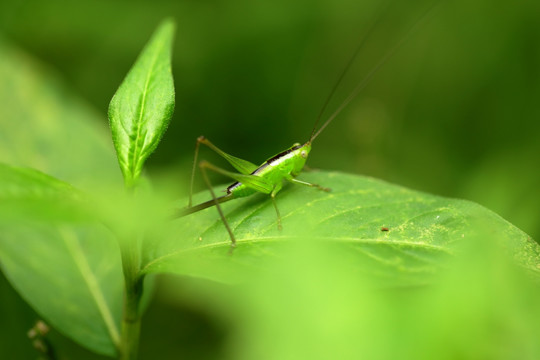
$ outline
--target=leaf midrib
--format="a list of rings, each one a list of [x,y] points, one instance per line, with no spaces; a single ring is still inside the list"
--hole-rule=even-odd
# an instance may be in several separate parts
[[[144,145],[139,147],[139,143],[140,131],[142,127],[142,122],[143,116],[145,109],[146,101],[148,90],[148,86],[154,72],[156,62],[165,42],[162,41],[157,44],[157,51],[155,51],[151,61],[151,63],[145,82],[142,97],[141,103],[139,107],[138,116],[138,120],[135,125],[136,127],[136,133],[135,148],[133,151],[132,161],[131,163],[133,167],[131,170],[132,175],[135,175],[137,169],[138,163],[138,154],[143,152],[137,150],[144,148]]]
[[[322,241],[330,239],[336,242],[363,244],[372,244],[392,246],[392,245],[412,247],[428,250],[433,250],[453,255],[453,252],[448,248],[438,245],[430,244],[423,242],[413,242],[405,240],[381,240],[381,238],[362,238],[362,239],[350,237],[310,237],[315,241]],[[167,258],[178,256],[178,255],[207,249],[230,246],[230,241],[217,242],[209,244],[199,245],[200,246],[185,249],[181,249],[159,257],[149,262],[142,267],[141,272],[143,275],[151,267]],[[269,236],[267,237],[258,237],[252,238],[236,239],[237,247],[244,243],[281,242],[291,239],[291,236]]]
[[[119,331],[114,321],[112,314],[99,285],[97,280],[88,263],[78,240],[71,230],[64,228],[59,228],[60,235],[73,258],[75,263],[79,270],[86,285],[90,291],[91,297],[94,301],[104,322],[110,337],[116,348],[119,348],[120,342],[120,338]]]

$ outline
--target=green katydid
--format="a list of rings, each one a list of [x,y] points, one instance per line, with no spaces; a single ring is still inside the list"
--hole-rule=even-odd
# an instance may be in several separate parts
[[[368,83],[372,77],[401,45],[412,32],[413,28],[391,50],[387,52],[324,123],[317,131],[317,125],[332,96],[361,48],[361,43],[357,49],[336,83],[321,110],[309,138],[304,144],[296,143],[289,148],[268,159],[259,166],[226,153],[217,147],[202,135],[197,139],[191,178],[188,206],[176,213],[175,217],[182,217],[202,210],[212,206],[216,207],[223,223],[230,236],[232,249],[236,246],[236,239],[219,204],[235,199],[259,193],[269,194],[276,212],[278,230],[282,228],[280,213],[276,201],[276,195],[282,188],[285,181],[295,184],[312,187],[325,191],[330,191],[330,189],[317,184],[310,183],[296,179],[304,167],[314,140],[360,92]],[[211,195],[212,199],[194,206],[192,204],[193,184],[197,163]],[[236,169],[239,173],[232,172],[216,166],[206,161],[197,162],[199,149],[201,144],[207,146],[221,156]],[[207,174],[207,170],[211,170],[237,181],[227,187],[224,195],[217,197],[213,189]],[[420,22],[416,21],[415,26]]]

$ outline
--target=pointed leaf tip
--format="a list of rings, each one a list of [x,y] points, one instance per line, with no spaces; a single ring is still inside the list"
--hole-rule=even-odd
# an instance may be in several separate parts
[[[145,160],[156,148],[167,127],[174,110],[174,86],[171,68],[171,53],[175,24],[172,19],[166,19],[160,24],[147,44],[144,48],[113,97],[109,106],[109,119],[113,140],[116,150],[119,163],[124,176],[125,184],[129,187],[135,184],[141,173]]]

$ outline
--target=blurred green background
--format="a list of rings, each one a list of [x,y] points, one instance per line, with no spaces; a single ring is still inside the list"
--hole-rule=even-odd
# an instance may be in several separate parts
[[[172,16],[178,24],[173,56],[173,71],[176,89],[176,110],[165,138],[147,164],[148,175],[157,184],[177,178],[180,185],[187,182],[196,137],[203,134],[229,153],[257,163],[295,143],[305,141],[333,85],[363,37],[370,35],[322,118],[327,118],[374,65],[406,35],[432,2],[326,0],[270,1],[225,0],[184,1],[23,1],[7,0],[0,2],[0,38],[39,64],[36,71],[55,77],[68,97],[79,99],[103,128],[107,125],[106,110],[111,97],[159,21]],[[427,192],[472,200],[490,208],[538,240],[540,236],[540,168],[538,164],[540,144],[540,1],[528,0],[497,4],[486,0],[439,2],[358,97],[315,142],[309,163],[310,167],[368,175]],[[178,348],[193,354],[185,358],[219,358],[228,327],[191,303],[173,306],[158,296],[145,319],[149,328],[143,334],[142,355]],[[9,350],[25,348],[24,331],[31,326],[32,313],[2,279],[0,285],[3,319],[8,319],[12,341],[3,344]],[[2,127],[10,126],[8,115],[26,110],[36,104],[15,104],[4,97],[0,99]],[[205,151],[204,157],[217,163],[221,160]],[[187,194],[184,186],[178,186],[176,197]],[[4,325],[2,339],[8,339]]]
[[[74,93],[84,99],[100,113],[105,126],[108,102],[139,52],[160,20],[169,16],[177,20],[178,28],[173,57],[177,99],[176,110],[166,137],[148,163],[150,173],[175,167],[186,178],[196,137],[203,134],[231,153],[258,163],[295,142],[306,140],[325,99],[360,41],[375,21],[375,28],[326,112],[326,118],[385,53],[406,34],[431,2],[333,1],[229,1],[77,1],[3,1],[0,10],[0,23],[3,36],[54,70]],[[477,0],[440,2],[412,36],[373,79],[367,88],[339,117],[317,141],[309,163],[312,167],[365,174],[436,194],[474,200],[497,212],[536,238],[540,232],[537,220],[540,178],[538,159],[540,152],[540,109],[537,104],[540,97],[540,6],[537,1],[520,1],[508,5]]]

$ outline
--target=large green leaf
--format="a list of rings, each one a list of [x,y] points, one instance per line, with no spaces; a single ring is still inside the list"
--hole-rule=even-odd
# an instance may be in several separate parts
[[[108,230],[85,217],[78,204],[79,194],[70,186],[35,170],[17,168],[0,164],[0,266],[12,285],[31,306],[48,322],[61,332],[86,347],[101,354],[114,355],[119,341],[119,327],[122,309],[123,286],[118,245]]]
[[[147,242],[143,252],[143,272],[148,273],[165,271],[229,282],[237,280],[261,265],[261,261],[279,256],[291,240],[303,239],[302,246],[309,248],[314,241],[331,242],[341,252],[341,256],[355,261],[360,272],[367,272],[396,285],[422,284],[428,282],[431,275],[445,263],[445,259],[460,251],[458,244],[469,241],[485,228],[502,238],[505,246],[524,267],[537,272],[540,261],[540,247],[524,233],[494,213],[472,202],[445,198],[411,190],[371,178],[337,173],[318,172],[301,175],[302,179],[333,188],[331,193],[327,193],[299,186],[288,186],[277,195],[277,203],[282,216],[283,230],[277,230],[276,215],[270,199],[263,194],[222,204],[225,214],[236,236],[238,245],[232,256],[228,256],[230,241],[215,209],[208,209],[176,220],[163,236]],[[209,195],[205,191],[195,198],[200,201],[208,199]]]
[[[301,178],[332,187],[334,191],[328,194],[304,187],[286,187],[276,198],[284,219],[282,235],[276,228],[275,215],[271,201],[264,196],[227,203],[224,209],[240,242],[232,257],[228,255],[228,237],[214,208],[176,221],[170,242],[165,237],[148,246],[146,272],[167,271],[194,276],[204,276],[220,281],[243,280],[236,286],[215,286],[210,282],[198,281],[196,286],[169,283],[163,287],[167,293],[182,292],[182,302],[187,296],[192,298],[193,305],[212,309],[234,323],[236,332],[228,346],[234,359],[504,359],[508,358],[537,359],[540,352],[538,340],[540,329],[539,246],[519,230],[492,212],[471,202],[444,198],[414,191],[369,178],[335,173],[302,174]],[[410,286],[429,282],[429,286]]]
[[[58,180],[41,172],[28,168],[20,168],[0,163],[0,198],[4,199],[15,198],[46,198],[57,197],[62,194],[74,194],[75,190],[68,184]]]
[[[81,188],[120,181],[120,173],[115,162],[113,148],[104,125],[105,117],[79,98],[59,80],[54,72],[2,38],[0,38],[0,105],[0,161],[13,165],[32,167]]]
[[[167,127],[174,110],[174,87],[171,69],[171,50],[174,31],[174,23],[169,20],[160,25],[151,39],[142,52],[113,97],[109,106],[109,114],[110,124],[120,166],[122,170],[126,184],[130,185],[139,178],[145,159],[154,151]]]

